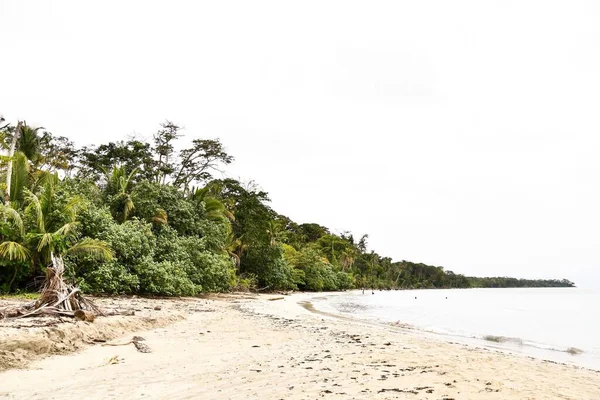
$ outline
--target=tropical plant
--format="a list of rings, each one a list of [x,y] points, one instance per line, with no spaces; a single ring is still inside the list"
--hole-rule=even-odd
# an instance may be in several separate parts
[[[134,175],[138,172],[137,167],[127,175],[124,165],[120,167],[114,167],[111,173],[107,178],[107,191],[110,197],[111,209],[116,220],[122,223],[126,221],[130,216],[135,208],[131,195],[128,191]]]

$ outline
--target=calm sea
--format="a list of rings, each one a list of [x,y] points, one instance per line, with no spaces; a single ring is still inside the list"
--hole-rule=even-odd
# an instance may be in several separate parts
[[[536,288],[532,289],[466,289],[432,290],[378,291],[371,295],[371,290],[349,292],[337,295],[316,297],[311,301],[316,309],[374,322],[407,324],[410,330],[424,331],[449,341],[473,344],[514,352],[554,361],[571,363],[600,370],[600,290],[572,288]]]

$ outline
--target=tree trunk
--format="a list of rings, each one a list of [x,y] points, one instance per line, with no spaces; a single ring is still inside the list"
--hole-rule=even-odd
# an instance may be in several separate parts
[[[15,152],[16,144],[19,138],[21,130],[21,125],[22,125],[21,121],[18,121],[12,140],[11,145],[8,156],[9,158],[8,166],[7,170],[6,187],[5,200],[5,204],[9,204],[10,200],[11,183],[12,177],[13,162],[12,158],[13,158]]]

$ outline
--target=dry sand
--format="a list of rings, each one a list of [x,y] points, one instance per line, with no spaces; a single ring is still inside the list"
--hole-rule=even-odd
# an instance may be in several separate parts
[[[31,363],[28,370],[13,369],[0,373],[0,398],[19,399],[260,399],[579,399],[600,399],[600,372],[420,337],[397,328],[364,324],[312,313],[297,305],[309,296],[300,294],[269,302],[269,295],[251,299],[227,296],[228,301],[195,299],[162,301],[140,299],[138,306],[150,316],[100,318],[91,325],[108,323],[109,319],[146,318],[157,320],[184,312],[188,317],[165,327],[136,332],[152,352],[142,354],[133,345],[105,346],[98,342],[75,354],[53,356]],[[118,344],[128,343],[133,335],[129,333],[112,341]],[[154,311],[154,305],[160,305],[161,311]]]

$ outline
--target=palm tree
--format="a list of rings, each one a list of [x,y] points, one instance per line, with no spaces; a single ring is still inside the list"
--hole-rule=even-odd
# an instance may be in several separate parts
[[[33,231],[26,234],[33,254],[46,266],[54,265],[55,259],[60,259],[64,256],[69,255],[78,256],[85,255],[101,260],[112,259],[112,252],[106,243],[98,240],[86,238],[80,240],[76,233],[77,221],[77,215],[85,205],[80,197],[72,197],[63,205],[56,204],[55,191],[55,185],[58,181],[58,176],[54,175],[54,179],[47,182],[39,196],[26,190],[26,207],[25,212],[33,216],[35,220],[35,227]]]
[[[212,189],[210,185],[208,185],[201,189],[196,189],[189,198],[197,204],[203,203],[204,209],[204,214],[206,218],[215,221],[228,220],[232,222],[235,220],[233,213],[227,209],[224,203],[220,200],[212,195]]]
[[[277,220],[270,220],[268,223],[268,227],[266,232],[269,238],[270,245],[273,246],[280,242],[284,242],[287,236],[287,232],[283,229],[282,230],[282,225],[281,221]]]
[[[345,271],[350,268],[351,268],[355,261],[356,261],[357,253],[357,249],[352,246],[353,247],[348,247],[343,250],[340,260],[340,264],[342,268],[343,271]]]
[[[241,256],[244,251],[249,247],[243,240],[243,235],[237,239],[232,231],[228,236],[227,242],[226,242],[224,251],[226,252],[235,263],[235,267],[239,270],[241,260]]]
[[[107,191],[114,196],[111,207],[115,213],[115,219],[121,223],[126,221],[134,210],[134,203],[128,190],[133,177],[138,171],[136,167],[128,176],[124,166],[120,167],[114,167],[111,174],[107,178]]]
[[[41,132],[46,128],[40,127],[32,127],[23,122],[22,126],[21,126],[18,138],[17,151],[21,152],[37,167],[42,163],[44,158],[41,150],[47,145],[50,135],[46,132]]]
[[[25,231],[21,216],[14,208],[4,205],[1,209],[3,216],[11,221],[13,232],[19,232],[13,240],[5,240],[0,246],[0,257],[12,261],[25,261],[29,259],[35,265],[46,267],[46,275],[40,298],[25,315],[30,315],[45,312],[71,315],[73,311],[85,308],[90,308],[97,311],[94,305],[81,296],[78,288],[65,283],[63,277],[65,256],[77,257],[84,256],[99,260],[110,260],[113,256],[111,248],[103,241],[87,238],[80,239],[77,233],[77,215],[84,205],[83,199],[76,197],[69,198],[64,204],[58,202],[55,193],[55,185],[59,182],[56,174],[45,183],[42,191],[37,195],[25,188],[26,204],[24,214],[33,219],[33,225],[29,231]]]
[[[13,275],[8,285],[8,289],[12,288],[14,282],[18,272],[19,267],[25,262],[30,260],[31,254],[27,248],[22,244],[25,234],[23,222],[19,213],[9,205],[4,205],[0,204],[0,214],[1,218],[0,225],[0,239],[2,239],[2,243],[0,243],[0,257],[10,261],[14,269]]]
[[[15,152],[16,146],[21,130],[21,121],[19,121],[14,131],[11,142],[7,159],[7,164],[8,162],[6,176],[5,201],[5,204],[8,204],[10,200],[11,185],[13,164],[12,160]]]

